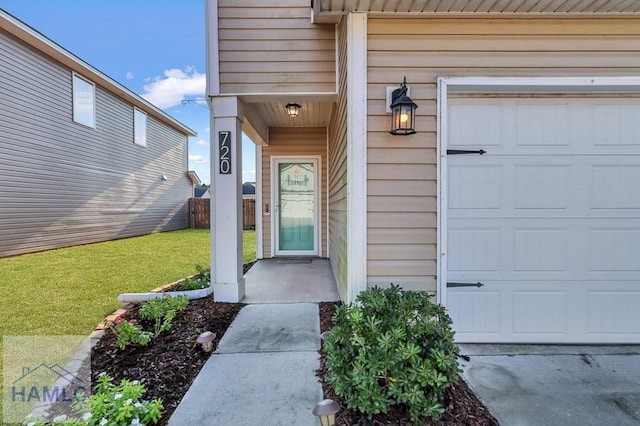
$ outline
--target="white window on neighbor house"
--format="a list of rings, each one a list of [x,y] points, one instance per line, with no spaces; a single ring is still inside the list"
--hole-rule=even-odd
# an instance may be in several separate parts
[[[144,112],[134,107],[134,143],[138,145],[146,147],[147,143],[147,114]]]
[[[73,121],[89,127],[95,128],[95,84],[74,73],[72,87],[73,92],[72,96],[73,108]]]

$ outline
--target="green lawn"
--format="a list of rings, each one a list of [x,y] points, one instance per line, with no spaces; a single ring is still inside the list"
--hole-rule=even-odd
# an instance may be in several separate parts
[[[116,301],[117,295],[124,292],[143,292],[196,273],[196,265],[209,267],[210,251],[210,230],[187,229],[82,246],[60,249],[8,258],[0,259],[0,336],[11,335],[88,335],[102,319],[122,305]],[[244,263],[255,259],[255,231],[243,231]],[[2,346],[0,342],[0,367],[2,358]]]

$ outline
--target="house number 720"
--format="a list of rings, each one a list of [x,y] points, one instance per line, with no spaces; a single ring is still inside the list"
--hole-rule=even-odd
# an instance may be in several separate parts
[[[232,169],[231,164],[231,131],[219,131],[219,174],[231,174]]]

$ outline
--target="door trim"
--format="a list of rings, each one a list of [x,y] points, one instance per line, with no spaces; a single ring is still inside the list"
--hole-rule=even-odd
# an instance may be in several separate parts
[[[270,156],[271,178],[270,188],[271,218],[271,251],[272,257],[285,256],[319,256],[321,244],[321,217],[320,204],[322,189],[321,184],[322,180],[321,175],[322,170],[321,155],[274,155]],[[307,251],[293,251],[289,250],[284,253],[278,250],[278,246],[277,242],[279,239],[278,231],[279,221],[279,211],[277,207],[278,201],[278,164],[284,162],[313,162],[316,169],[314,176],[314,183],[315,187],[314,198],[314,249]]]
[[[448,206],[447,191],[447,149],[449,136],[448,131],[448,98],[450,92],[457,94],[508,93],[539,93],[550,92],[557,93],[620,92],[629,92],[640,93],[640,76],[602,77],[437,77],[437,150],[438,154],[437,159],[437,254],[437,302],[447,307],[447,272],[448,264],[447,227],[447,210]]]

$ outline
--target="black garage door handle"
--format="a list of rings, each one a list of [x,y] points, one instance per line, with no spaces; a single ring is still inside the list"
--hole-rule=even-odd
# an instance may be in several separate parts
[[[447,287],[476,287],[480,288],[480,287],[484,286],[484,284],[480,282],[474,283],[470,283],[452,282],[447,282]]]

